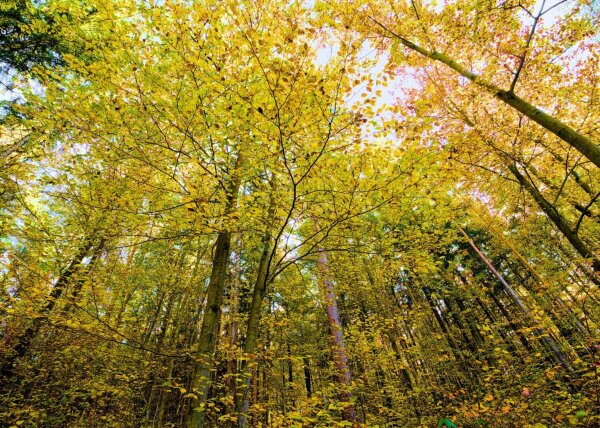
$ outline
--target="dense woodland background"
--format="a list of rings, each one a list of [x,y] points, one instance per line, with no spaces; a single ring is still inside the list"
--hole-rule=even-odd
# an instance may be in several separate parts
[[[588,0],[309,1],[157,0],[2,0],[0,8],[0,427],[429,427],[455,424],[459,427],[597,427],[600,423],[600,294],[600,67],[599,4]]]

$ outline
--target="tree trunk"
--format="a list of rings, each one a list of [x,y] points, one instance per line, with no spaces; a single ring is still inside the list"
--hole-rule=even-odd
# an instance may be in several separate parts
[[[231,239],[231,231],[223,230],[218,235],[216,242],[213,263],[207,293],[207,297],[194,364],[190,382],[190,390],[197,396],[191,400],[190,407],[185,423],[186,428],[201,428],[204,423],[204,416],[203,409],[199,409],[200,405],[205,403],[208,398],[210,379],[210,370],[213,364],[212,360],[217,338],[219,321],[224,294],[226,273],[230,255]],[[229,214],[235,210],[241,182],[241,168],[244,158],[239,153],[228,190],[225,215]]]
[[[441,62],[486,91],[491,94],[497,99],[505,103],[526,116],[557,136],[571,146],[577,150],[598,167],[600,167],[600,147],[590,139],[556,118],[544,112],[516,95],[511,91],[502,90],[494,84],[485,80],[480,76],[470,71],[449,57],[441,53],[434,51],[430,51],[406,39],[390,30],[374,19],[370,18],[377,24],[397,39],[406,47],[432,60]]]
[[[527,351],[533,351],[533,348],[526,336],[521,330],[519,325],[515,321],[501,300],[494,293],[490,291],[489,296],[493,301],[496,306],[506,320],[509,326],[513,331]]]
[[[568,204],[580,213],[589,218],[593,219],[597,222],[600,217],[600,213],[593,210],[592,208],[596,195],[591,195],[591,204],[587,207],[585,206],[575,198],[566,193],[564,197]],[[544,185],[556,192],[555,203],[562,194],[564,189],[562,187],[557,186],[541,174],[539,172],[534,166],[530,165],[528,168],[532,175],[541,181]]]
[[[466,316],[466,321],[469,330],[477,346],[481,346],[484,342],[484,339],[481,334],[478,327],[475,323],[473,318],[470,316]],[[463,300],[458,296],[456,299],[461,315],[467,310]]]
[[[239,310],[241,271],[240,263],[242,258],[237,256],[234,263],[233,278],[229,293],[230,299],[229,304],[230,318],[228,336],[228,344],[229,348],[227,352],[226,383],[227,389],[227,393],[233,397],[236,397],[237,385],[237,359],[234,351],[238,342],[238,324]],[[230,405],[227,406],[229,410],[235,411],[235,403],[232,410]]]
[[[487,259],[463,229],[459,227],[459,230],[468,242],[471,247],[503,286],[505,290],[525,315],[529,318],[530,316],[530,312],[509,284],[505,280],[502,276]],[[574,371],[569,362],[565,354],[560,350],[559,346],[542,328],[536,327],[534,331],[544,346],[546,348],[551,351],[556,361],[562,365],[570,374],[574,374]]]
[[[78,278],[71,290],[70,295],[66,297],[71,301],[66,303],[63,309],[63,312],[66,313],[70,311],[71,307],[75,304],[75,300],[81,291],[85,282],[85,278]],[[98,243],[93,250],[91,257],[87,266],[88,270],[92,268],[95,264],[101,253],[104,248],[105,242],[105,238],[101,238]]]
[[[575,168],[571,169],[571,174],[578,185],[591,197],[595,197],[595,193],[590,186],[590,185],[585,182]],[[566,159],[562,156],[560,154],[556,153],[548,148],[549,147],[544,146],[547,152],[551,154],[556,160],[563,164],[566,164]]]
[[[263,237],[263,249],[260,261],[252,298],[244,346],[244,358],[241,363],[240,372],[243,377],[242,393],[237,396],[239,402],[236,406],[238,417],[238,427],[246,427],[246,414],[249,404],[249,396],[251,376],[250,371],[251,366],[248,363],[248,359],[253,357],[256,350],[256,346],[260,323],[262,304],[266,293],[268,282],[268,269],[269,261],[273,248],[273,237],[268,231]]]
[[[306,394],[308,398],[312,398],[312,380],[309,360],[307,357],[303,357],[303,363],[304,377],[306,390]]]
[[[325,300],[333,352],[337,373],[338,382],[341,389],[340,395],[343,402],[347,403],[343,416],[345,420],[354,424],[356,423],[356,412],[354,407],[350,402],[350,394],[348,390],[351,384],[351,375],[346,354],[345,346],[343,342],[343,333],[338,311],[337,300],[335,293],[334,286],[329,269],[327,257],[326,253],[321,249],[319,249],[317,265],[319,273],[322,290],[325,296]]]
[[[252,379],[251,372],[251,368],[247,360],[252,357],[256,350],[256,346],[262,312],[262,308],[268,285],[270,265],[274,250],[274,239],[272,233],[276,210],[275,191],[275,179],[273,178],[271,182],[271,199],[267,214],[267,220],[266,229],[262,239],[262,251],[253,292],[248,321],[243,351],[245,357],[242,361],[240,367],[240,372],[243,378],[242,393],[236,396],[236,412],[238,415],[238,427],[246,427],[247,418],[246,414],[249,404],[250,383]]]
[[[57,301],[71,281],[73,277],[81,271],[83,262],[92,248],[94,247],[92,239],[87,238],[77,253],[67,267],[59,277],[41,309],[38,316],[32,320],[31,325],[26,328],[24,332],[17,337],[16,344],[13,348],[11,353],[2,362],[0,369],[0,379],[5,381],[13,376],[14,365],[19,359],[25,356],[43,324],[47,321],[47,317],[51,313],[55,306]]]
[[[432,298],[430,289],[427,287],[423,287],[422,290],[425,296],[427,302],[434,315],[439,327],[446,337],[448,343],[457,361],[460,363],[464,360],[459,353],[459,348],[453,339],[440,312]]]
[[[183,294],[179,294],[177,301],[177,307],[174,324],[169,337],[168,343],[170,348],[172,349],[177,345],[185,307],[185,299]],[[165,411],[167,404],[167,400],[170,392],[170,390],[162,388],[160,394],[158,401],[156,423],[157,427],[161,427],[165,424],[163,422],[165,415]],[[165,381],[170,381],[173,375],[174,363],[174,358],[170,357],[167,362],[167,366],[164,377]]]
[[[593,281],[600,281],[597,277],[600,272],[600,261],[574,231],[569,226],[564,218],[560,214],[553,205],[550,204],[530,181],[524,176],[520,172],[515,164],[509,164],[508,167],[511,172],[519,182],[524,189],[528,192],[538,205],[548,217],[562,233],[583,258],[591,259],[594,272]]]

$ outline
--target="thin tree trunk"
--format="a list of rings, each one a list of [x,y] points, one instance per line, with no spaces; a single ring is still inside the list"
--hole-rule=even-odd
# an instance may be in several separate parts
[[[229,337],[228,344],[229,348],[228,352],[226,373],[227,372],[226,382],[228,394],[234,397],[236,396],[237,386],[236,373],[237,375],[237,359],[236,359],[233,351],[238,343],[238,328],[240,281],[241,272],[240,263],[240,257],[236,257],[232,283],[230,289],[230,310]],[[235,410],[235,403],[232,410]]]
[[[307,397],[310,398],[312,397],[312,379],[309,360],[307,357],[303,357],[303,364],[304,376],[306,392]]]
[[[246,426],[247,418],[246,414],[249,404],[250,383],[252,378],[248,358],[255,353],[264,298],[268,287],[269,272],[269,268],[274,249],[274,239],[272,235],[273,225],[275,218],[276,203],[274,193],[274,179],[272,179],[270,207],[268,208],[266,229],[262,239],[262,251],[253,292],[243,349],[245,358],[241,361],[240,372],[243,378],[242,393],[236,396],[236,412],[238,415],[238,426],[242,428]]]
[[[155,310],[150,319],[148,325],[147,330],[143,337],[142,342],[143,346],[146,347],[151,337],[157,323],[159,319],[160,311],[161,313],[163,307],[163,303],[167,293],[166,291],[162,292],[159,289],[158,294],[158,303]]]
[[[578,172],[574,168],[571,170],[571,174],[576,182],[592,199],[595,195],[595,193],[589,185],[589,184],[584,181],[583,180]],[[565,158],[558,154],[553,151],[546,148],[546,149],[555,159],[564,164],[566,162]]]
[[[573,246],[582,257],[591,259],[593,269],[595,274],[593,278],[594,282],[600,281],[596,276],[600,273],[600,261],[579,237],[569,226],[566,221],[558,212],[555,207],[548,202],[528,179],[522,175],[515,164],[509,164],[508,167],[511,172],[519,182],[524,189],[529,193],[543,211]]]
[[[158,336],[156,340],[156,344],[153,348],[159,353],[163,351],[163,346],[171,321],[171,316],[174,305],[177,305],[177,302],[181,293],[177,292],[171,292],[165,308],[165,312],[162,319]],[[147,401],[147,417],[149,421],[153,409],[157,409],[153,417],[157,417],[159,409],[161,405],[160,399],[161,395],[161,389],[160,385],[162,364],[160,359],[156,362],[158,365],[156,372],[153,374],[154,378],[149,397]],[[167,284],[170,286],[177,285],[180,279],[180,273],[183,267],[183,263],[185,259],[185,251],[183,251],[181,255],[174,281],[169,280]]]
[[[176,306],[177,306],[175,320],[168,342],[168,347],[173,348],[177,344],[184,312],[185,302],[184,294],[179,294]],[[162,388],[158,402],[156,421],[157,427],[162,427],[163,423],[169,390]],[[166,371],[164,377],[166,381],[170,381],[173,375],[174,363],[174,358],[168,358]]]
[[[317,265],[319,273],[321,286],[325,295],[325,300],[334,357],[337,373],[338,380],[341,390],[340,394],[343,401],[347,403],[343,415],[345,420],[354,424],[356,423],[356,412],[354,407],[350,401],[350,394],[348,390],[351,384],[351,375],[346,354],[345,346],[343,340],[343,333],[338,311],[337,302],[334,286],[329,269],[326,252],[319,248]]]
[[[494,275],[502,285],[506,291],[521,310],[529,319],[530,315],[530,312],[510,285],[505,280],[502,276],[487,259],[463,229],[459,227],[459,231],[461,232],[472,248],[483,262]],[[554,356],[556,361],[562,365],[569,373],[574,374],[574,371],[564,353],[560,350],[559,346],[542,328],[536,327],[535,332],[538,337],[545,347],[549,349]]]
[[[480,298],[476,298],[476,301],[492,325],[495,324],[496,320],[490,311],[484,303]],[[512,340],[508,338],[508,337],[501,327],[498,331],[503,340],[507,343],[508,350],[515,354],[516,354],[516,348]]]
[[[25,356],[43,324],[47,321],[47,317],[51,313],[55,306],[57,301],[71,281],[74,275],[77,275],[83,267],[82,263],[94,246],[93,239],[87,238],[77,253],[67,267],[62,273],[56,282],[40,311],[39,316],[32,320],[31,325],[27,327],[23,333],[18,336],[16,343],[8,357],[3,361],[0,370],[0,379],[8,379],[13,375],[14,365],[19,359]]]
[[[584,206],[578,201],[573,197],[568,194],[567,193],[564,197],[568,203],[570,205],[576,210],[587,217],[592,218],[597,222],[600,217],[600,213],[592,210],[591,204],[587,207]],[[556,202],[563,192],[563,188],[557,186],[545,177],[539,173],[539,172],[534,166],[530,165],[528,169],[531,173],[534,176],[538,179],[545,185],[549,188],[556,192],[555,201]],[[592,201],[592,205],[594,199],[597,195],[591,195]]]
[[[445,335],[449,345],[453,352],[458,362],[462,361],[461,357],[458,353],[458,347],[452,338],[446,324],[432,298],[430,289],[427,287],[423,287],[422,290],[438,324],[441,330]]]
[[[500,311],[510,327],[517,336],[522,344],[526,350],[530,351],[534,350],[532,346],[529,342],[525,334],[521,331],[519,326],[515,321],[505,306],[496,295],[492,292],[490,292],[489,295],[494,302],[496,306]]]
[[[454,323],[456,325],[460,332],[463,340],[466,344],[469,350],[476,356],[478,352],[477,345],[468,335],[462,318],[456,309],[454,305],[454,299],[448,298],[444,298],[443,300]]]
[[[484,342],[484,339],[481,334],[472,317],[467,315],[465,318],[470,332],[477,346],[481,346]],[[461,315],[468,309],[465,307],[464,301],[459,297],[457,297],[456,299]]]
[[[520,282],[534,299],[534,301],[546,308],[548,313],[547,321],[553,325],[554,333],[560,333],[566,340],[571,340],[572,333],[569,329],[565,329],[565,323],[570,318],[573,322],[578,330],[584,334],[588,333],[583,325],[580,323],[575,314],[567,304],[562,300],[560,296],[550,292],[549,286],[543,281],[544,291],[542,294],[537,286],[532,287],[528,285],[528,279],[531,278],[531,273],[536,271],[529,269],[524,276],[514,265],[516,264],[507,259],[502,258],[511,271],[518,277]],[[535,279],[540,279],[539,275],[533,275]],[[523,265],[524,261],[521,255],[520,261]]]
[[[468,377],[469,382],[473,383],[471,376],[470,378],[469,368],[466,364],[464,358],[461,356],[459,348],[453,340],[441,315],[431,295],[431,290],[425,286],[421,288],[421,289],[431,310],[440,329],[446,338],[446,340],[457,363],[460,367],[460,372],[461,372]],[[461,382],[457,379],[461,383]]]

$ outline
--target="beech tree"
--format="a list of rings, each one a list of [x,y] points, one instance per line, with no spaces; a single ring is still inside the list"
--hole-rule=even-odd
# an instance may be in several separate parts
[[[585,1],[336,2],[136,1],[18,1],[0,9],[0,63],[10,69],[1,126],[0,195],[0,426],[251,427],[435,426],[494,427],[596,426],[598,422],[599,231],[598,76],[597,16]]]

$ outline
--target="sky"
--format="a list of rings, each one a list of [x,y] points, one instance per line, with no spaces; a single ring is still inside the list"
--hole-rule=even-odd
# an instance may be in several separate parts
[[[372,91],[368,95],[372,96],[380,89],[381,95],[377,96],[375,109],[396,103],[405,93],[405,89],[418,87],[417,82],[409,73],[391,79],[386,87],[379,85],[371,85]],[[544,15],[544,21],[548,26],[564,15],[572,1],[555,0],[551,1],[538,0],[533,10],[537,13],[544,4],[545,9],[551,8],[550,12]],[[363,45],[359,55],[366,61],[375,61],[375,65],[370,69],[370,77],[376,80],[376,76],[381,73],[388,58],[387,53],[379,53],[366,41]],[[22,99],[21,91],[17,89],[12,89],[15,77],[15,72],[7,72],[0,66],[0,102]],[[338,50],[337,45],[333,44],[319,47],[316,65],[326,65],[330,59],[335,57]],[[364,83],[358,86],[353,94],[345,101],[350,105],[355,104],[367,91],[368,84]],[[33,79],[25,82],[21,80],[20,85],[29,85],[37,94],[44,90]],[[445,1],[421,0],[422,5],[434,4],[437,11],[443,10]],[[532,20],[523,11],[522,16],[524,24],[528,24]],[[0,119],[4,113],[0,110]]]

